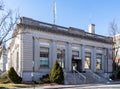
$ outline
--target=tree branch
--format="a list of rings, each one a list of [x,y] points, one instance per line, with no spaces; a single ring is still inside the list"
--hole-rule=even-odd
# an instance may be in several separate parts
[[[3,7],[4,9],[4,5],[2,0],[0,2],[0,10],[4,10]]]

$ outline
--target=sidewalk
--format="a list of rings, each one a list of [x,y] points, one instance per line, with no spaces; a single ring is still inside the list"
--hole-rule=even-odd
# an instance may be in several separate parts
[[[71,88],[71,89],[74,88],[83,88],[87,86],[96,86],[92,84],[93,85],[89,84],[83,84],[81,85],[63,85],[51,86],[44,86],[40,88],[43,89],[58,89]]]
[[[20,88],[12,88],[15,89],[77,89],[77,88],[81,89],[85,87],[91,87],[89,86],[95,87],[96,86],[100,86],[100,84],[83,84],[85,85],[81,84],[83,85],[55,85],[41,86],[37,86],[33,87],[35,86],[32,87]]]
[[[120,84],[83,84],[81,85],[61,85],[47,86],[38,86],[34,87],[22,88],[13,88],[16,89],[110,89],[108,88],[112,89],[116,88],[114,89],[120,89]]]
[[[14,89],[79,89],[77,88],[82,89],[95,89],[100,87],[105,87],[114,86],[118,86],[119,88],[117,89],[120,89],[120,81],[113,81],[111,82],[110,82],[102,84],[88,84],[74,85],[46,85],[34,86],[36,87],[32,86],[32,87],[21,88],[15,87],[17,88],[11,88]],[[107,89],[106,87],[105,89]],[[102,88],[103,89],[105,88]],[[111,89],[112,89],[112,88],[111,87]],[[100,89],[101,89],[101,88],[100,88]]]

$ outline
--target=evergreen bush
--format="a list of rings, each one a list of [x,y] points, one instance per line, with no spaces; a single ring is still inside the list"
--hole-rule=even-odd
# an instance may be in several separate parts
[[[114,70],[111,76],[109,77],[113,80],[120,79],[120,67],[118,65],[115,71]]]
[[[7,83],[10,83],[10,81],[7,76],[7,72],[3,72],[5,73],[0,74],[0,83],[5,83],[3,84]]]
[[[10,81],[16,84],[21,83],[22,79],[23,78],[19,77],[13,67],[11,67],[9,71],[8,69],[8,73],[7,76]]]
[[[50,83],[50,81],[49,74],[45,74],[47,75],[43,75],[42,78],[41,77],[39,83]]]
[[[55,83],[62,84],[64,83],[64,76],[62,67],[59,65],[58,61],[54,61],[56,62],[54,63],[51,71],[49,75],[50,81]]]

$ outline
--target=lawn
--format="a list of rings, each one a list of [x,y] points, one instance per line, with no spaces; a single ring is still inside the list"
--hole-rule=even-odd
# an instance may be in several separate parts
[[[30,83],[31,84],[17,84],[9,83],[7,84],[0,84],[0,89],[2,88],[2,89],[6,88],[4,89],[14,88],[18,88],[16,87],[20,88],[24,88],[38,86],[54,86],[59,84],[54,83],[50,83],[40,84],[36,84],[34,85]]]
[[[32,87],[34,85],[32,84],[14,84],[11,83],[7,84],[0,84],[0,89],[3,88],[12,88],[19,87],[23,88],[28,87]]]

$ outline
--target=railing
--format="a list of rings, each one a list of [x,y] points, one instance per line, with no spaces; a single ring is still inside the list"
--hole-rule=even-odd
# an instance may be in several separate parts
[[[95,79],[100,80],[102,78],[93,72],[94,71],[89,70],[89,71]]]
[[[83,82],[86,83],[86,77],[78,71],[76,69],[75,72],[77,72],[79,74],[80,78],[83,78]]]

